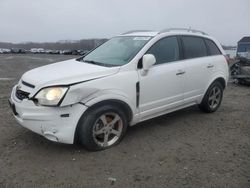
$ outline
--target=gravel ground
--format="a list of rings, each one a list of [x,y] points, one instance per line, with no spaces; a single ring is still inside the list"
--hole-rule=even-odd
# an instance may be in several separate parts
[[[66,59],[72,58],[72,56],[48,55],[0,55],[0,187],[117,187],[121,188],[136,187],[181,187],[195,187],[199,188],[203,187],[250,188],[250,87],[230,84],[225,92],[222,105],[216,113],[212,114],[201,113],[197,107],[192,107],[147,121],[136,126],[129,128],[124,140],[117,146],[105,151],[95,152],[89,152],[77,145],[67,145],[54,143],[17,125],[12,115],[7,101],[12,87],[25,71],[39,66]]]

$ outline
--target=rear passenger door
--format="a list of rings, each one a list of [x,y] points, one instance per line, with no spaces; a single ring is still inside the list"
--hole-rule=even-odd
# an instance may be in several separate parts
[[[213,67],[212,63],[209,57],[208,56],[208,51],[206,45],[206,44],[203,38],[194,36],[183,36],[181,37],[182,41],[183,51],[185,65],[184,86],[184,103],[189,103],[197,101],[203,96],[205,87],[206,87],[208,82],[210,71]]]

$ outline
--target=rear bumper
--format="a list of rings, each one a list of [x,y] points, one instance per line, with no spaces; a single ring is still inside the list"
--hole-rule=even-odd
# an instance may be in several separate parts
[[[75,104],[70,106],[62,107],[50,107],[38,106],[33,103],[33,101],[26,99],[20,101],[16,98],[14,93],[15,89],[13,89],[9,102],[13,112],[15,118],[18,123],[24,127],[38,134],[39,134],[52,141],[69,144],[72,144],[74,141],[75,132],[77,124],[82,114],[86,111],[87,107],[81,104]]]

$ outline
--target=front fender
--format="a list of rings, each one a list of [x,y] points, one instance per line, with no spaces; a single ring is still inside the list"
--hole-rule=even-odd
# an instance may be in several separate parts
[[[65,96],[60,106],[66,106],[75,104],[80,102],[84,99],[87,98],[95,93],[97,93],[99,90],[95,88],[89,87],[79,87],[71,86]]]
[[[115,90],[111,89],[113,90],[104,90],[96,92],[91,95],[90,95],[86,98],[84,98],[81,102],[85,104],[87,106],[91,106],[97,103],[107,100],[119,100],[126,103],[130,107],[134,114],[137,110],[135,103],[121,91],[119,90]]]
[[[115,100],[120,101],[125,103],[129,106],[131,110],[133,115],[131,124],[134,124],[138,122],[139,118],[139,110],[136,106],[136,101],[127,97],[122,91],[113,89],[111,90],[105,90],[99,91],[89,96],[81,101],[83,104],[89,107],[90,107],[100,102],[111,100]]]

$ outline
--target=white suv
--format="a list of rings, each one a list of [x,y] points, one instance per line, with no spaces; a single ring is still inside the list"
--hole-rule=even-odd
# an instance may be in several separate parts
[[[202,32],[191,30],[169,29],[160,32],[146,31],[133,31],[114,37],[83,57],[53,64],[34,69],[25,73],[13,90],[9,101],[16,119],[19,124],[53,141],[71,144],[77,139],[86,148],[90,150],[99,150],[108,148],[118,143],[124,135],[128,126],[180,109],[197,104],[204,112],[213,112],[217,110],[221,103],[224,90],[228,80],[228,65],[222,48],[218,41]]]

